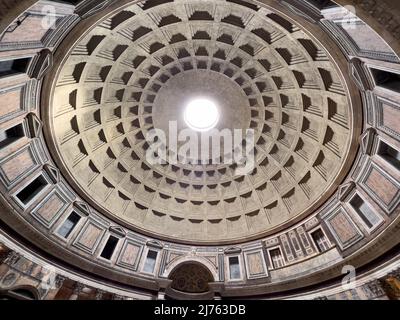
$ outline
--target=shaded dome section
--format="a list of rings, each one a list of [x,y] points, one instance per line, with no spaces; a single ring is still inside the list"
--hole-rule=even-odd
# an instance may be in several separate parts
[[[353,140],[353,112],[345,81],[326,50],[305,31],[267,7],[247,6],[240,2],[188,1],[169,2],[149,7],[142,3],[129,6],[105,20],[101,21],[77,42],[58,71],[58,77],[54,83],[48,119],[58,165],[84,199],[102,213],[135,230],[173,241],[218,243],[253,239],[274,232],[298,220],[314,210],[330,196],[345,174],[344,169],[349,161],[349,146]],[[166,129],[169,121],[177,120],[178,128],[184,126],[182,105],[196,93],[214,98],[221,107],[217,128],[255,129],[255,168],[247,175],[237,175],[235,164],[168,163],[161,165],[152,165],[145,159],[149,145],[145,135],[153,128]]]

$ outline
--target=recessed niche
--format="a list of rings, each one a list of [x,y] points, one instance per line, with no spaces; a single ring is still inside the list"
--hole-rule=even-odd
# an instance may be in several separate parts
[[[381,218],[378,216],[367,202],[357,194],[356,193],[350,201],[350,204],[355,211],[368,228],[368,229],[372,229],[378,225],[381,221]]]
[[[20,191],[16,194],[16,196],[21,203],[25,205],[26,205],[38,195],[48,184],[48,183],[45,178],[41,175],[40,175],[31,182]]]
[[[153,273],[155,268],[156,261],[158,254],[158,252],[153,250],[149,250],[147,254],[147,255],[143,269],[144,272],[149,273]]]
[[[0,61],[0,78],[3,77],[10,76],[18,74],[22,74],[26,72],[30,61],[32,59],[28,58],[20,58],[22,59],[8,60]]]
[[[25,136],[24,130],[22,124],[19,124],[15,126],[0,132],[0,149],[2,149],[6,147],[16,141]]]
[[[274,270],[275,269],[283,267],[285,264],[285,262],[280,249],[278,248],[273,249],[269,250],[269,252],[271,259]]]
[[[110,236],[107,241],[102,251],[100,256],[105,259],[110,260],[113,254],[118,243],[119,239],[113,236]]]
[[[378,155],[382,157],[384,160],[392,165],[398,170],[400,170],[400,152],[389,145],[382,141],[380,141],[378,148]]]
[[[375,84],[380,87],[399,93],[400,93],[400,74],[383,70],[372,68],[371,67],[371,71],[374,78]]]
[[[239,258],[237,257],[229,257],[229,269],[230,279],[233,280],[240,279],[241,277],[241,272],[239,262]]]
[[[313,240],[315,245],[319,252],[323,252],[329,249],[329,243],[325,235],[321,229],[317,229],[311,233],[311,237]]]
[[[81,218],[81,216],[74,212],[72,212],[63,223],[59,229],[58,228],[57,234],[64,238],[68,238],[70,234],[71,234],[75,227],[77,225]]]

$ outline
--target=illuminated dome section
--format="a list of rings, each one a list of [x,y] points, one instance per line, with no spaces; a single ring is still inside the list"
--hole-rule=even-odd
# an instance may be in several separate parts
[[[218,122],[219,118],[219,113],[217,108],[215,104],[211,101],[207,99],[203,98],[198,98],[189,102],[184,112],[184,119],[186,124],[192,129],[196,131],[207,131],[215,127]]]
[[[96,209],[116,221],[135,230],[174,241],[214,243],[241,241],[267,235],[293,223],[313,211],[331,196],[344,175],[353,134],[353,112],[345,81],[327,51],[305,31],[272,9],[235,1],[187,1],[152,4],[152,1],[128,6],[99,23],[81,38],[71,50],[58,71],[58,76],[54,84],[48,118],[50,131],[49,142],[53,144],[58,165],[79,194]],[[200,131],[212,128],[255,129],[255,168],[247,175],[235,175],[235,164],[178,164],[151,165],[145,160],[149,145],[145,138],[148,131],[154,128],[167,129],[168,121],[178,121],[178,129],[187,126]],[[209,102],[193,100],[202,98]]]

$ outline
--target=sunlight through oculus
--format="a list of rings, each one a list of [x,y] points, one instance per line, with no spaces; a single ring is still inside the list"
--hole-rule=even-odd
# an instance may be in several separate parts
[[[219,113],[217,108],[215,104],[211,101],[207,99],[196,99],[189,102],[185,110],[184,115],[184,120],[187,125],[193,130],[198,131],[207,131],[213,128],[218,123],[219,119]]]

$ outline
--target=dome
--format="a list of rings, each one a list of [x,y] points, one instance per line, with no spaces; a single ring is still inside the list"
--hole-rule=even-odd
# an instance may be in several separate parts
[[[353,145],[359,125],[354,119],[359,104],[349,96],[345,79],[326,49],[305,30],[278,15],[274,9],[239,2],[199,1],[166,2],[156,6],[141,4],[126,6],[99,21],[70,48],[58,70],[50,98],[48,139],[53,141],[62,168],[84,198],[105,214],[130,227],[176,241],[233,242],[260,236],[294,222],[320,205],[343,178],[347,164],[355,156],[349,152]],[[187,164],[169,159],[162,164],[152,165],[146,157],[151,143],[146,137],[153,128],[160,129],[169,137],[169,124],[175,120],[178,131],[187,127],[184,118],[186,104],[198,97],[204,97],[216,102],[220,110],[218,129],[254,129],[254,170],[242,175],[236,172],[237,164],[211,160],[207,163],[197,161]],[[224,149],[221,153],[235,152]]]

